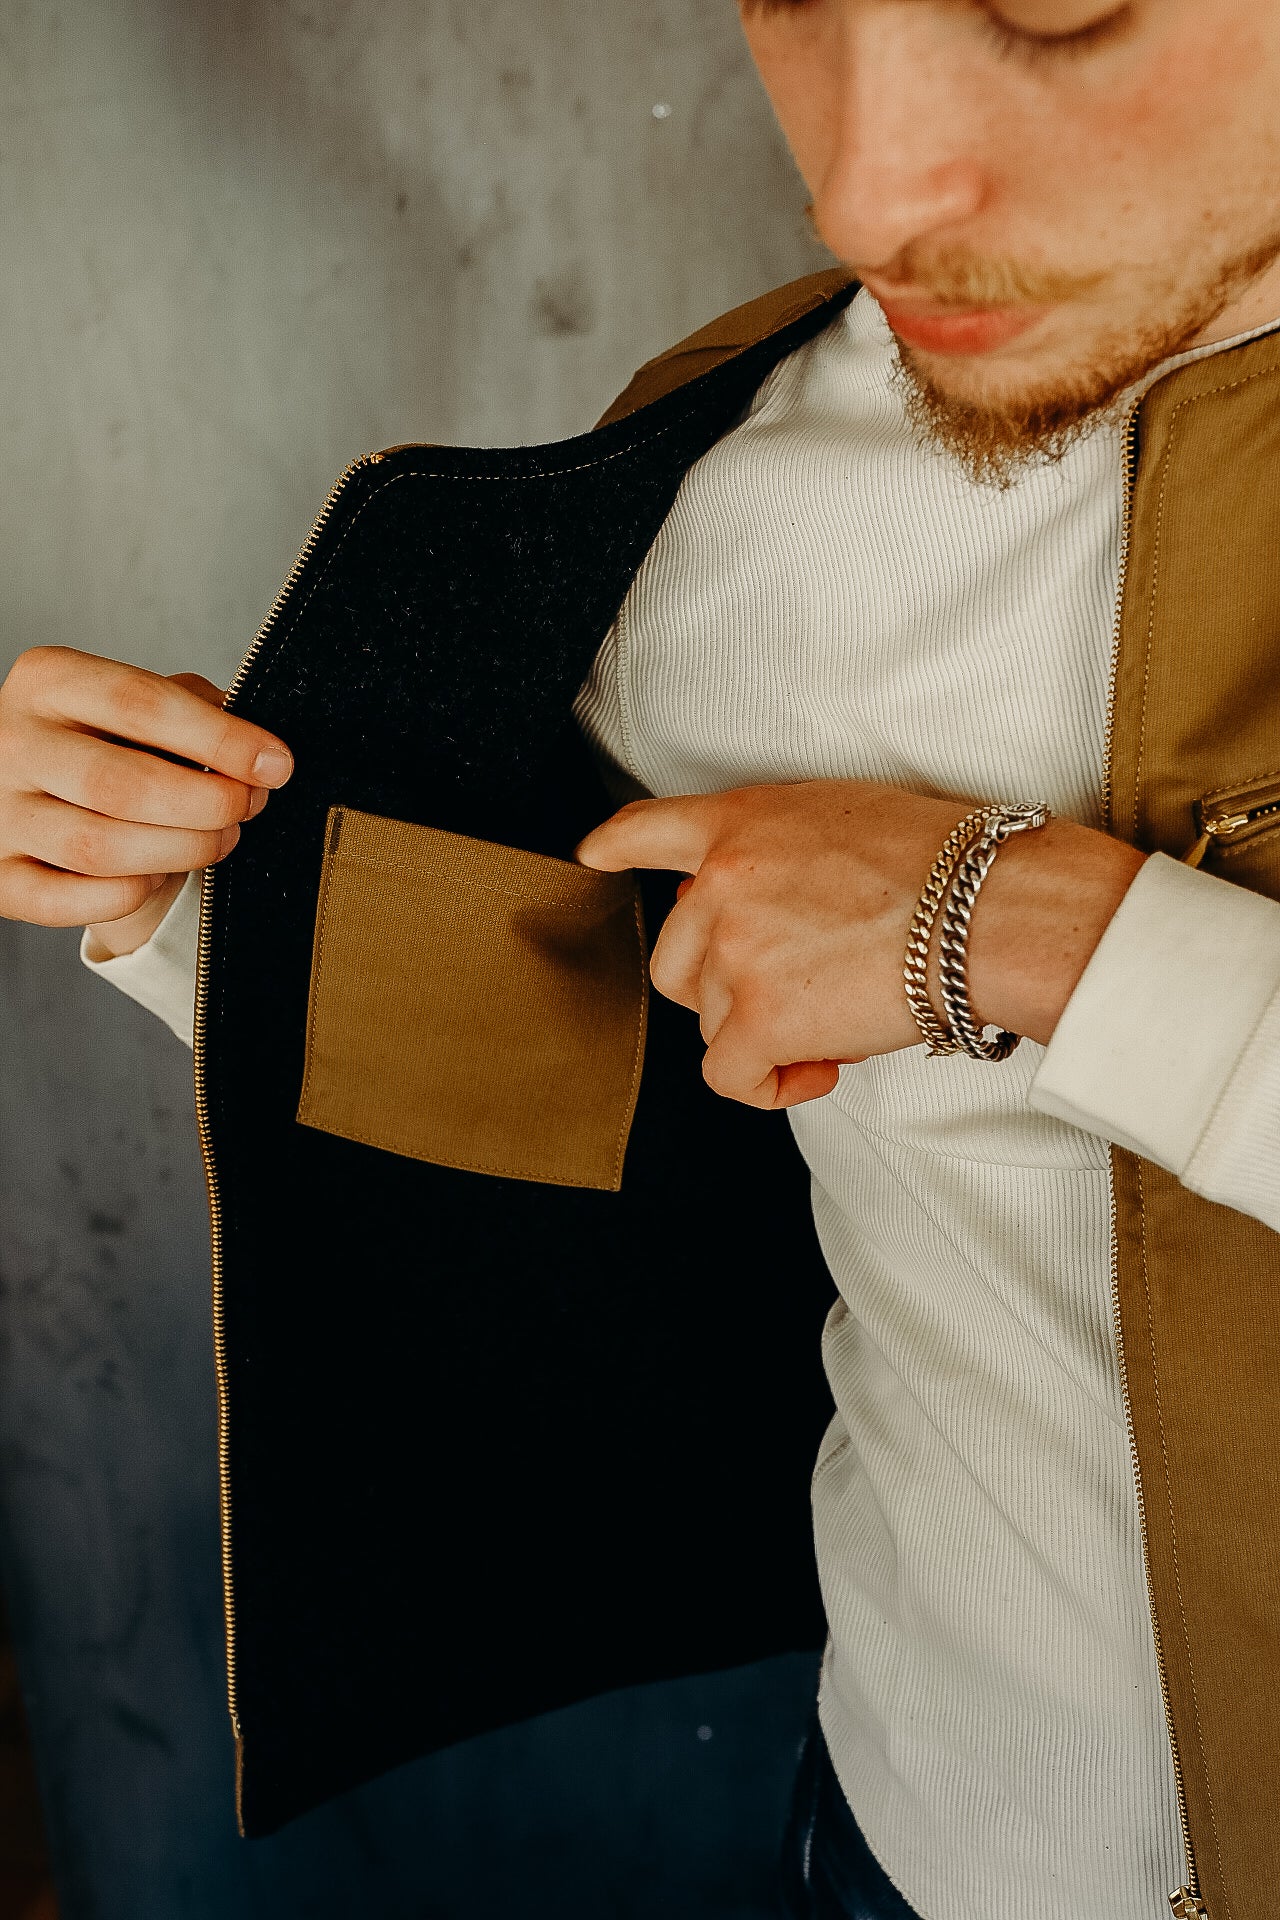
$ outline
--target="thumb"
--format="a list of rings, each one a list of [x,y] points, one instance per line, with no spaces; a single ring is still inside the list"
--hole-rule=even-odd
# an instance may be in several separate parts
[[[777,1091],[774,1104],[777,1108],[789,1107],[823,1097],[833,1091],[839,1080],[839,1063],[831,1061],[817,1061],[787,1064],[777,1068]]]

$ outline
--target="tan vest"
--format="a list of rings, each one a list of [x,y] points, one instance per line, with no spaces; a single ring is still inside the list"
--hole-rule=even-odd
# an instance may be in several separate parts
[[[1143,1526],[1151,1605],[1189,1860],[1188,1886],[1173,1901],[1175,1914],[1219,1920],[1271,1920],[1280,1910],[1280,1238],[1254,1219],[1196,1197],[1164,1170],[1116,1149],[1114,1278],[1118,1344]],[[1170,373],[1147,394],[1131,429],[1135,459],[1111,709],[1107,781],[1108,830],[1129,843],[1183,857],[1198,843],[1215,872],[1261,893],[1280,899],[1280,332]],[[725,316],[642,368],[604,420],[618,420],[789,324],[850,283],[838,269],[786,287]]]

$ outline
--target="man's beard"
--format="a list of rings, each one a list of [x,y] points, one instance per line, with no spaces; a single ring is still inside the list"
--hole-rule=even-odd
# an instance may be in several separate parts
[[[1186,293],[1171,317],[1097,343],[1089,362],[1016,391],[986,399],[966,397],[944,388],[930,371],[925,358],[898,340],[895,377],[904,396],[908,416],[921,443],[954,457],[975,482],[1007,489],[1028,467],[1058,462],[1077,443],[1100,426],[1117,423],[1126,409],[1126,397],[1137,383],[1163,362],[1188,348],[1247,286],[1280,257],[1280,234],[1223,265],[1210,285]],[[944,273],[948,295],[964,277],[959,263],[949,263]],[[975,262],[973,278],[989,286],[992,268]],[[1006,284],[1022,279],[1016,268],[1002,268]]]

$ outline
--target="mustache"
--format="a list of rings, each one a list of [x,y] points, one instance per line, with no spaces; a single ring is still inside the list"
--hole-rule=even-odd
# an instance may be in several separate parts
[[[1086,297],[1107,279],[1104,272],[1083,272],[1030,264],[1011,257],[983,256],[961,246],[939,247],[912,242],[886,263],[874,269],[861,267],[856,261],[846,263],[860,279],[864,273],[886,294],[925,298],[956,308],[1037,306],[1054,305]],[[815,235],[812,206],[806,210]]]
[[[1011,258],[985,257],[957,248],[930,251],[910,246],[872,277],[885,294],[923,295],[941,304],[962,308],[1054,305],[1081,298],[1094,291],[1106,276],[1100,273],[1079,273],[1051,267],[1038,267]]]

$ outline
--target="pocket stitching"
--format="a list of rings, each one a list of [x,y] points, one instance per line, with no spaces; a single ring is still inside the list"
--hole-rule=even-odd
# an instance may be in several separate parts
[[[368,1145],[378,1151],[390,1151],[425,1164],[435,1165],[450,1169],[501,1178],[525,1179],[542,1185],[551,1184],[564,1187],[599,1190],[594,1183],[506,1165],[494,1165],[431,1157],[409,1147],[390,1145],[387,1137],[377,1138],[365,1132],[326,1125],[315,1130]],[[613,1171],[616,1177],[619,1162],[615,1160]]]
[[[1201,804],[1205,805],[1238,795],[1242,799],[1247,798],[1255,787],[1261,787],[1280,779],[1280,768],[1239,776],[1235,781],[1208,792],[1201,797]]]
[[[636,887],[633,902],[633,916],[637,937],[641,991],[627,1103],[615,1140],[615,1154],[612,1172],[615,1185],[620,1183],[622,1163],[638,1096],[647,1020],[648,996],[648,981],[644,955],[644,930],[639,891]]]
[[[1280,831],[1280,820],[1259,827],[1254,833],[1242,838],[1237,844],[1212,848],[1212,856],[1215,863],[1224,865],[1233,860],[1241,859],[1253,853],[1259,846],[1275,838]]]
[[[547,906],[559,911],[581,914],[592,911],[592,903],[548,898],[527,889],[505,888],[436,867],[419,866],[408,861],[389,861],[346,855],[340,852],[326,856],[326,864],[331,870],[339,866],[367,871],[447,881],[470,890],[487,892],[499,897]],[[571,873],[586,875],[591,874],[602,880],[616,877],[585,867],[578,867],[562,862]]]
[[[298,1103],[299,1120],[308,1101],[316,1052],[316,1031],[321,981],[326,959],[325,935],[333,875],[339,864],[390,873],[421,872],[407,865],[376,862],[329,852],[331,830],[326,832],[321,889],[314,940],[315,960],[311,981],[304,1075]],[[636,930],[641,991],[627,1095],[615,1137],[611,1176],[616,1191],[637,1101],[647,1021],[648,991],[641,898],[636,888],[633,897],[633,920]],[[326,1127],[318,1129],[380,1150],[401,1152],[420,1161],[499,1177],[520,1178],[566,1187],[583,1188],[595,1184],[513,1167],[433,1159],[403,1147],[389,1147],[389,1135],[379,1139],[363,1131]],[[504,898],[527,899],[536,897],[475,883],[460,882]],[[453,878],[432,869],[427,877]],[[348,809],[334,809],[341,820]]]
[[[321,975],[325,965],[325,933],[332,879],[337,857],[327,854],[332,827],[326,829],[326,851],[322,861],[322,879],[318,918],[314,936],[315,963],[311,978],[304,1076],[299,1102],[300,1107],[306,1103],[311,1083],[316,1049],[316,1030]],[[339,822],[345,818],[345,809],[337,809]]]

